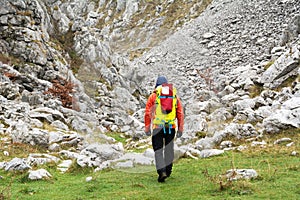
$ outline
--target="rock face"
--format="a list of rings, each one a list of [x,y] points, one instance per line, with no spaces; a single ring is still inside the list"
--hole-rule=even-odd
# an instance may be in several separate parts
[[[82,166],[95,166],[102,169],[111,165],[124,167],[142,163],[151,164],[153,160],[133,154],[128,155],[122,146],[112,138],[104,135],[108,132],[121,132],[126,136],[141,140],[144,136],[143,111],[148,95],[152,92],[157,75],[165,75],[176,87],[185,109],[185,130],[182,140],[177,140],[180,156],[207,157],[228,135],[238,139],[258,137],[262,134],[273,134],[288,128],[300,128],[300,85],[299,81],[300,21],[300,5],[296,0],[250,1],[234,0],[202,1],[191,0],[187,2],[167,1],[160,3],[149,3],[133,0],[86,1],[74,0],[61,1],[51,0],[44,1],[32,0],[1,0],[0,8],[0,134],[10,138],[12,142],[43,146],[49,150],[64,155],[70,159],[77,159],[77,163]],[[188,149],[184,144],[196,141]],[[222,148],[232,148],[232,144],[227,147],[223,143]],[[198,138],[199,133],[205,137]],[[222,153],[222,149],[215,152]]]

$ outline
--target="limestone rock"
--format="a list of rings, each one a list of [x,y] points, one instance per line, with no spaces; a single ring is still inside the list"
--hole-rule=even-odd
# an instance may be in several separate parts
[[[31,180],[35,180],[48,179],[52,177],[52,176],[47,170],[43,169],[39,169],[37,170],[30,170],[29,173],[28,178]]]
[[[232,180],[247,179],[256,179],[254,178],[258,177],[258,172],[257,174],[256,170],[252,169],[232,169],[227,171],[226,175],[228,179],[228,180]]]

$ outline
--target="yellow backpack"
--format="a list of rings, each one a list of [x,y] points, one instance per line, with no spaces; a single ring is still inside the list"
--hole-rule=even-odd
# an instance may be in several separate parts
[[[177,101],[176,92],[177,94],[176,88],[171,84],[166,83],[159,86],[157,87],[156,92],[156,110],[155,117],[153,123],[153,124],[158,126],[164,128],[164,134],[165,132],[165,127],[169,127],[169,133],[171,133],[171,128],[175,128],[176,113]]]

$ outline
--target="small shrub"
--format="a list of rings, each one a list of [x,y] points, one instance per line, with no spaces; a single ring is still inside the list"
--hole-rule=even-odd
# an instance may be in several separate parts
[[[11,59],[7,56],[4,54],[0,54],[0,62],[1,62],[5,64],[9,64]]]
[[[25,10],[27,11],[17,11],[17,14],[23,16],[29,16],[29,17],[33,15],[33,11],[29,10]]]
[[[52,125],[47,122],[44,122],[43,125],[43,129],[47,130],[51,132],[51,131],[55,131],[56,129],[56,128],[52,126]]]
[[[75,91],[74,89],[75,85],[71,82],[62,78],[58,80],[53,80],[53,86],[46,91],[45,94],[50,94],[54,96],[55,97],[59,98],[62,103],[63,106],[67,108],[73,108],[73,101],[74,99],[72,95]]]
[[[196,137],[201,138],[205,138],[207,134],[206,132],[196,132]]]
[[[10,125],[9,124],[4,121],[6,120],[0,119],[0,124],[3,124],[4,126],[4,128],[8,128]]]
[[[9,78],[10,80],[14,82],[17,78],[17,75],[14,73],[5,72],[4,75],[5,76]]]
[[[259,96],[264,89],[262,85],[256,84],[252,86],[249,88],[249,94],[250,98],[253,98]]]
[[[53,10],[57,10],[55,11],[59,10],[59,8],[56,4],[53,9]]]
[[[132,61],[136,58],[138,58],[142,56],[144,51],[146,50],[144,49],[140,49],[136,50],[130,51],[129,60]]]
[[[75,162],[74,160],[72,164],[67,171],[68,173],[73,174],[89,174],[93,172],[94,168],[92,167],[82,167],[79,165],[78,165],[76,161]]]

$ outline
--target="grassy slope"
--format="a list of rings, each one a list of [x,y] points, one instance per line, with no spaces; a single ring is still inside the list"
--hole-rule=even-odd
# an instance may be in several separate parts
[[[52,180],[36,181],[31,181],[27,179],[27,174],[18,174],[8,173],[1,170],[0,189],[3,193],[6,199],[62,199],[66,200],[95,199],[149,199],[153,200],[166,199],[300,199],[300,161],[299,156],[290,156],[291,151],[295,150],[299,152],[299,134],[290,135],[295,143],[293,147],[286,147],[283,145],[270,145],[265,148],[256,147],[242,152],[230,151],[220,156],[197,160],[187,159],[181,159],[175,163],[172,177],[168,178],[165,183],[161,184],[157,183],[157,176],[153,166],[152,170],[145,173],[130,173],[122,171],[113,170],[109,170],[93,173],[91,169],[73,168],[72,172],[64,174],[60,174],[54,167],[48,166],[42,166],[38,168],[46,168],[53,176]],[[223,175],[232,167],[239,168],[253,168],[259,173],[259,177],[254,180],[243,180],[232,182],[228,181]],[[89,182],[84,181],[88,176],[92,176],[93,180]]]

